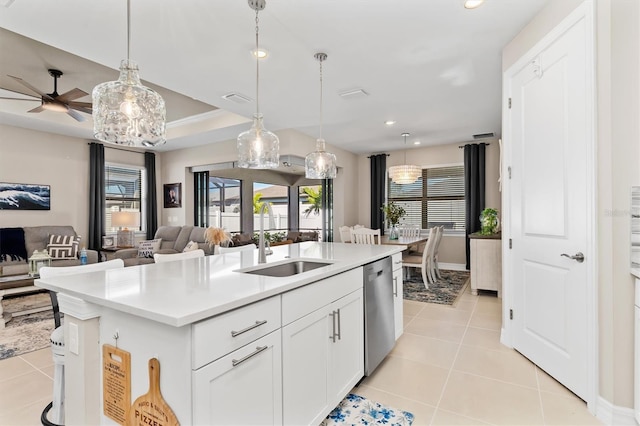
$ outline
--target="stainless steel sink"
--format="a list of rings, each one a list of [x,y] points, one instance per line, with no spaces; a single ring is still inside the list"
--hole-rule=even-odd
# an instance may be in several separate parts
[[[333,264],[330,262],[315,261],[303,260],[291,260],[291,261],[284,263],[256,268],[250,270],[238,271],[251,274],[278,277],[286,277],[302,273]]]

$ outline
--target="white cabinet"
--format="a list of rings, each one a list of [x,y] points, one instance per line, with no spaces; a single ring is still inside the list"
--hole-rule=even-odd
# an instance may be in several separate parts
[[[393,284],[394,306],[395,336],[397,341],[403,333],[403,278],[402,257],[402,253],[397,253],[392,256]]]
[[[192,373],[193,393],[193,425],[229,425],[233,424],[252,425],[282,424],[282,387],[281,354],[281,331],[277,330],[197,370]]]
[[[488,236],[484,236],[476,234],[470,234],[470,262],[471,272],[470,277],[472,294],[477,296],[477,289],[497,291],[497,297],[501,297],[502,287],[502,254],[500,234]]]
[[[634,414],[636,423],[640,424],[640,279],[636,278],[635,281],[635,341],[634,366]]]
[[[282,328],[283,390],[283,422],[288,425],[319,424],[363,376],[364,368],[364,345],[362,267],[283,295],[283,322],[292,321]],[[302,312],[300,305],[316,305],[327,302],[310,313],[294,320],[292,312]]]

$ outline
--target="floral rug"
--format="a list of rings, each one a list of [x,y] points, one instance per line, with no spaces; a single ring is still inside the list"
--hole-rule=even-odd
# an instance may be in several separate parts
[[[463,293],[469,282],[470,273],[466,271],[440,270],[442,278],[429,285],[429,289],[425,289],[420,271],[416,269],[405,276],[403,284],[403,293],[404,299],[416,301],[448,305],[453,305],[459,296]]]
[[[410,426],[414,420],[414,416],[412,413],[388,407],[382,405],[355,394],[348,394],[341,402],[327,417],[319,426],[348,425],[376,425],[399,426]]]
[[[50,346],[50,336],[54,328],[53,311],[50,309],[45,311],[31,314],[13,317],[6,325],[5,329],[0,329],[0,360],[30,352]],[[50,303],[50,297],[48,293],[40,293],[25,296],[6,298],[1,301],[5,313],[11,313]]]

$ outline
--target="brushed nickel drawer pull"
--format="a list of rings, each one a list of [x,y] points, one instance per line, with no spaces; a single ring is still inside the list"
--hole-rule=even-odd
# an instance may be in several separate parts
[[[231,336],[233,337],[237,337],[237,336],[256,328],[262,325],[267,323],[267,320],[264,320],[260,321],[256,321],[255,324],[249,326],[239,331],[231,331]]]
[[[232,359],[232,366],[235,367],[260,353],[268,348],[266,345],[261,347],[256,347],[255,351],[243,357],[238,360],[234,359]]]
[[[394,297],[397,297],[398,295],[397,289],[398,279],[397,277],[393,277],[394,284],[394,288],[393,293]]]
[[[341,314],[340,309],[337,309],[337,313],[338,321],[337,320],[338,326],[338,332],[337,334],[338,340],[341,340]]]

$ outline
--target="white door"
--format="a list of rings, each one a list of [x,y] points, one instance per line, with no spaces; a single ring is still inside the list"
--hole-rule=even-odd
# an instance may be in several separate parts
[[[593,213],[591,198],[593,172],[590,157],[593,144],[593,88],[589,50],[591,29],[590,22],[583,16],[564,31],[559,31],[523,66],[508,76],[506,82],[507,94],[511,99],[511,109],[507,111],[508,130],[504,138],[511,151],[510,215],[512,247],[509,266],[511,282],[513,319],[510,327],[513,347],[585,400],[588,387],[589,320],[588,303],[589,282],[595,255],[590,250],[593,234],[590,218]],[[576,256],[580,252],[584,257],[583,263],[561,255]]]

